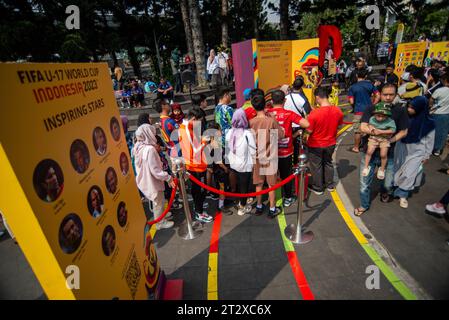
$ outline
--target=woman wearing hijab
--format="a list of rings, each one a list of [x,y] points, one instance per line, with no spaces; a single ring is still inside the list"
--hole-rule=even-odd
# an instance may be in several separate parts
[[[179,125],[181,125],[185,116],[185,114],[183,113],[181,105],[179,103],[175,103],[170,107],[172,107],[172,111],[171,118]]]
[[[226,135],[226,143],[229,147],[228,157],[231,169],[236,171],[241,193],[247,193],[251,186],[251,180],[255,155],[256,153],[256,146],[253,134],[251,133],[245,111],[240,107],[234,114],[232,118],[232,127]],[[237,214],[241,216],[250,212],[252,208],[250,204],[247,204],[247,198],[240,198],[240,201]]]
[[[401,140],[397,142],[395,149],[395,162],[394,166],[395,170],[394,183],[397,187],[394,193],[395,196],[400,198],[400,205],[403,209],[408,207],[408,203],[407,199],[410,193],[415,187],[420,185],[422,179],[423,169],[423,165],[429,158],[432,152],[434,143],[435,129],[434,121],[429,117],[428,100],[423,96],[419,96],[412,99],[408,104],[407,109],[409,116],[409,126],[407,136]]]
[[[210,78],[213,85],[217,85],[218,73],[218,69],[219,65],[218,58],[215,54],[215,53],[214,49],[210,49],[210,54],[207,60],[207,71],[209,75],[209,79]]]
[[[143,124],[136,130],[136,138],[137,140],[133,149],[133,153],[135,157],[136,175],[136,180],[138,187],[145,196],[152,202],[154,219],[158,219],[163,212],[165,199],[164,198],[164,189],[165,191],[164,180],[168,183],[171,188],[175,187],[173,179],[168,173],[163,170],[163,166],[159,156],[158,145],[156,135],[156,129],[151,125],[147,124]],[[174,223],[171,221],[166,220],[168,216],[156,225],[158,230],[173,227]]]

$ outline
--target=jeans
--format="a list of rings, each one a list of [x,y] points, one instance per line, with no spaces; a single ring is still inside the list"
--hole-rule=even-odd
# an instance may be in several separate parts
[[[308,183],[317,191],[322,191],[328,187],[334,187],[334,169],[332,161],[332,156],[335,149],[335,145],[324,148],[308,148],[309,161],[309,165],[311,172],[311,178]]]
[[[407,199],[409,196],[409,192],[411,191],[404,190],[398,187],[394,192],[394,196],[396,197],[403,198]]]
[[[380,167],[381,163],[381,160],[379,156],[373,155],[370,162],[370,170],[367,176],[362,176],[362,171],[365,165],[365,154],[361,152],[361,159],[359,171],[360,187],[360,194],[361,206],[363,209],[368,210],[370,206],[371,202],[371,187],[376,167]],[[393,191],[394,169],[394,159],[389,157],[387,163],[385,173],[385,177],[381,186],[381,193],[387,193],[392,196]]]
[[[449,131],[449,114],[435,114],[434,113],[433,118],[435,121],[435,142],[433,151],[436,152],[440,152],[444,147]]]

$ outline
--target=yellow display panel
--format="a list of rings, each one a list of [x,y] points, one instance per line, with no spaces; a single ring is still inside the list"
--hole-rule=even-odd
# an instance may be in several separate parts
[[[87,63],[83,64],[0,64],[0,90],[3,100],[0,122],[0,175],[5,187],[0,196],[0,207],[17,238],[19,244],[48,297],[54,299],[157,299],[160,269],[137,188],[121,120],[113,92],[107,64]],[[78,281],[66,283],[67,277],[79,279],[79,288],[70,284]]]
[[[413,64],[419,67],[423,66],[424,55],[426,48],[426,42],[414,42],[412,43],[400,43],[397,48],[395,60],[395,74],[400,77],[404,72],[406,67]]]

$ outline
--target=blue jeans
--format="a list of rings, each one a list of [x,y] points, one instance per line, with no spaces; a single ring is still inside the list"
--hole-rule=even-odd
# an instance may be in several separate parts
[[[398,187],[394,192],[394,196],[396,197],[403,198],[407,199],[409,195],[409,192],[411,191],[404,190]]]
[[[370,170],[367,176],[362,176],[362,171],[365,165],[365,154],[361,152],[361,159],[359,171],[360,183],[360,193],[361,207],[366,210],[368,210],[370,206],[371,202],[371,187],[376,167],[380,167],[381,163],[380,157],[373,155],[370,162]],[[387,193],[392,196],[393,190],[394,166],[394,159],[389,157],[387,163],[385,173],[385,177],[381,186],[381,193]]]
[[[435,142],[433,151],[436,152],[440,152],[444,147],[449,131],[449,114],[435,114],[434,113],[433,118],[435,121]]]

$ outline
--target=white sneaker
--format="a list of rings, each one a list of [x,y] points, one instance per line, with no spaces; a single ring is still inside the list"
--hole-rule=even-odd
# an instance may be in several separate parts
[[[405,208],[405,209],[408,208],[408,200],[405,198],[400,198],[400,207]]]
[[[363,169],[362,172],[362,176],[366,177],[367,176],[369,175],[371,168],[369,165],[368,167]]]
[[[383,170],[379,168],[377,172],[377,177],[379,180],[383,180],[385,177],[385,170]]]
[[[244,207],[244,211],[247,215],[248,214],[252,211],[252,205],[248,204]]]
[[[253,204],[255,199],[251,197],[252,198],[247,198],[247,203],[246,201],[247,205],[252,205]]]
[[[243,216],[245,214],[245,210],[246,206],[242,206],[239,204],[237,213],[239,216]]]
[[[157,230],[172,228],[174,226],[174,222],[172,221],[168,221],[164,219],[165,220],[163,220],[156,225]]]
[[[429,204],[425,207],[427,211],[441,215],[443,215],[447,212],[446,211],[444,207],[445,206],[438,206],[439,203],[432,203],[434,204]]]

